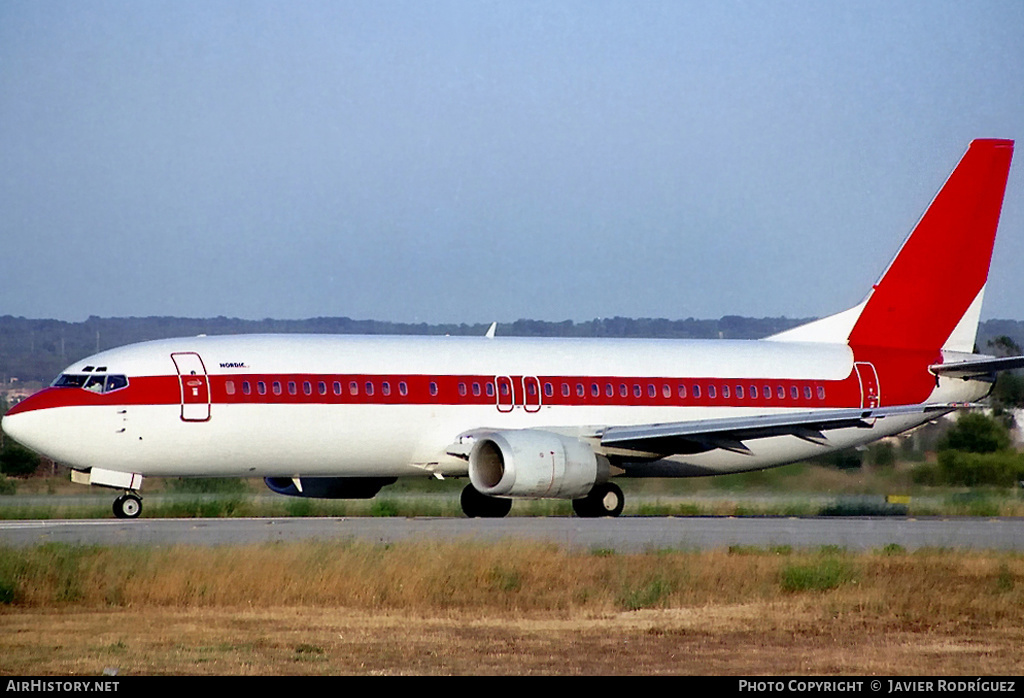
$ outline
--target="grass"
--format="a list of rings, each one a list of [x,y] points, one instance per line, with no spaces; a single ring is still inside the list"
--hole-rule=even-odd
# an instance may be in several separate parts
[[[857,576],[854,566],[849,562],[843,559],[830,556],[804,564],[793,564],[783,567],[780,573],[780,584],[782,589],[787,592],[822,591],[834,589],[842,585],[856,582]]]
[[[1024,555],[927,552],[908,554],[897,546],[859,555],[829,545],[809,552],[783,548],[734,547],[724,551],[698,552],[664,550],[640,554],[611,554],[606,551],[569,552],[553,545],[511,543],[502,545],[422,543],[378,545],[354,542],[341,543],[270,544],[239,547],[113,547],[46,544],[32,548],[0,548],[0,603],[7,607],[234,607],[286,605],[434,611],[440,608],[478,609],[493,612],[526,612],[574,609],[606,612],[710,603],[774,599],[793,593],[830,591],[851,585],[890,601],[901,599],[907,610],[923,617],[938,604],[951,608],[1004,607],[1010,596],[1017,604],[1014,612],[1024,617]],[[891,583],[895,571],[903,586]]]
[[[514,542],[493,545],[417,543],[387,545],[309,542],[238,547],[107,547],[48,544],[30,548],[0,548],[0,646],[5,674],[98,674],[111,667],[125,674],[552,673],[864,674],[1019,673],[1024,670],[1024,555],[927,551],[908,553],[895,545],[866,554],[830,547],[812,550],[745,547],[705,552],[663,550],[633,554],[569,550],[556,546]]]

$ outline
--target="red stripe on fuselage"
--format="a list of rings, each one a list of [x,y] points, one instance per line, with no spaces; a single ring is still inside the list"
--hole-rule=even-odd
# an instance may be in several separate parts
[[[602,376],[598,377],[564,376],[529,377],[503,376],[511,381],[496,381],[496,376],[482,375],[467,376],[315,374],[257,374],[209,376],[212,404],[330,404],[501,405],[588,406],[809,408],[860,406],[860,386],[855,372],[843,380],[735,379]],[[181,400],[178,376],[130,377],[128,387],[102,395],[79,388],[48,388],[15,405],[8,414],[66,406],[178,405]],[[500,384],[510,382],[514,395],[496,395]],[[532,384],[540,394],[526,394]]]

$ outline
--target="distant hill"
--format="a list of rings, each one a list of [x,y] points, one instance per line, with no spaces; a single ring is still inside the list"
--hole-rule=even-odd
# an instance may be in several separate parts
[[[49,382],[70,363],[101,350],[142,341],[180,336],[267,333],[359,334],[484,335],[488,324],[415,324],[351,319],[346,317],[297,320],[246,320],[222,317],[201,319],[168,317],[112,318],[91,317],[79,323],[29,318],[0,316],[0,380],[6,385],[13,376],[23,382],[34,381]],[[499,324],[498,333],[503,336],[696,338],[752,339],[767,336],[806,322],[813,318],[752,318],[726,316],[717,320],[630,318],[600,318],[583,322],[522,320]],[[990,320],[980,324],[977,346],[985,352],[988,340],[1004,335],[1024,346],[1024,321]]]

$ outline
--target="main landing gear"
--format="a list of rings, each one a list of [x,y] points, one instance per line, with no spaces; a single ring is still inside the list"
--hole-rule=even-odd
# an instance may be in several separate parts
[[[624,496],[622,490],[615,484],[607,482],[595,486],[586,497],[573,500],[572,504],[574,512],[580,517],[586,518],[609,517],[618,517],[622,512],[624,505]]]
[[[572,501],[573,510],[580,518],[618,517],[622,512],[624,505],[624,496],[622,490],[615,484],[607,482],[595,486],[587,496]],[[512,505],[512,500],[487,496],[480,493],[470,484],[463,489],[460,500],[462,508],[466,516],[472,518],[501,518],[508,514]]]
[[[512,505],[512,500],[487,496],[482,494],[475,489],[471,483],[462,490],[460,501],[464,514],[470,518],[500,518],[505,516],[510,512]]]
[[[141,497],[131,492],[128,492],[116,498],[113,504],[113,512],[116,518],[122,518],[133,519],[140,516],[142,509],[142,504]]]

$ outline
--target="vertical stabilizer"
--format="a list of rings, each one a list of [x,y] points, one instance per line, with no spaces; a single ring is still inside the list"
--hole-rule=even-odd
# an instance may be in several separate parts
[[[1012,140],[982,139],[973,142],[865,301],[853,309],[777,335],[771,339],[787,341],[848,341],[850,345],[922,350],[972,351],[1013,149]]]
[[[1013,149],[1013,141],[986,139],[973,142],[872,292],[849,337],[849,344],[914,349],[941,349],[956,331],[955,342],[960,346],[947,348],[972,352],[980,309],[980,298],[986,282]],[[960,323],[967,319],[974,325],[968,328]]]

